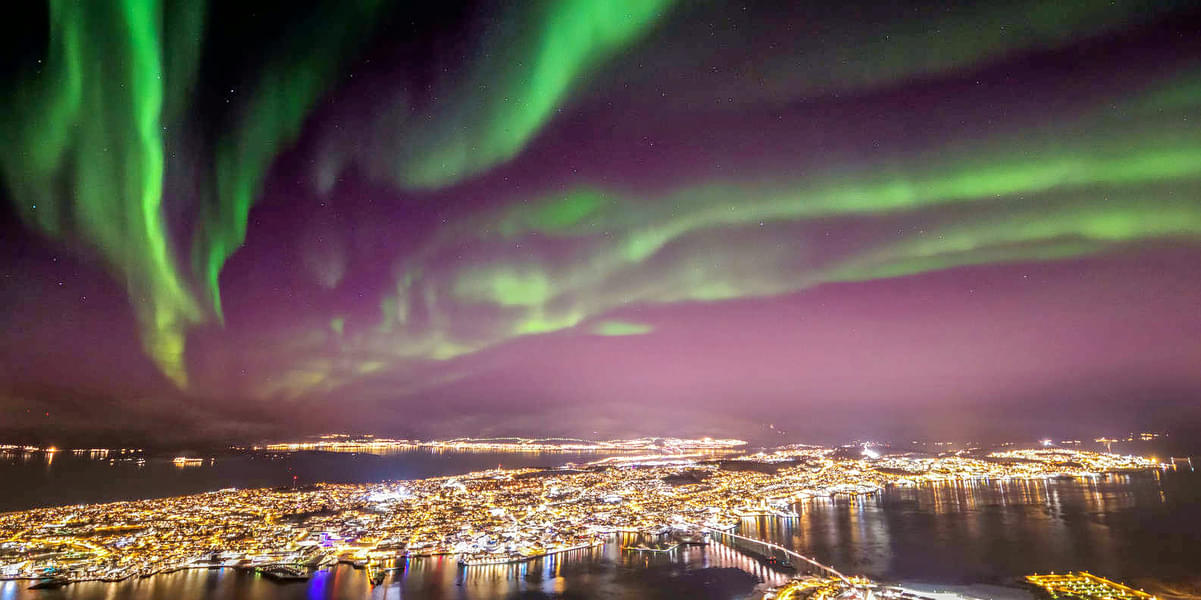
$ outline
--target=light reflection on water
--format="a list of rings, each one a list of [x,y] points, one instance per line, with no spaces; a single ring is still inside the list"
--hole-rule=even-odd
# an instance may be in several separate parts
[[[1125,578],[1186,576],[1201,572],[1201,517],[1195,507],[1201,496],[1201,478],[1194,473],[1152,473],[1080,480],[946,482],[907,488],[891,488],[876,496],[809,499],[795,505],[796,518],[760,517],[743,519],[742,531],[780,544],[849,572],[887,580],[915,579],[951,583],[1008,582],[1029,572],[1085,569]]]
[[[251,573],[227,569],[193,570],[111,584],[92,582],[70,585],[56,591],[26,591],[27,582],[0,582],[0,597],[4,600],[59,598],[70,600],[132,599],[141,600],[196,600],[214,598],[261,600],[353,598],[403,598],[475,600],[496,600],[512,598],[550,598],[570,592],[572,598],[610,598],[624,600],[651,598],[735,598],[747,595],[758,581],[749,571],[778,584],[788,577],[771,571],[737,551],[718,544],[702,547],[684,547],[667,554],[646,554],[623,551],[620,546],[632,538],[620,538],[603,546],[578,550],[524,563],[460,568],[454,557],[425,557],[397,561],[382,584],[372,587],[365,572],[344,565],[319,573],[302,583],[277,583]]]

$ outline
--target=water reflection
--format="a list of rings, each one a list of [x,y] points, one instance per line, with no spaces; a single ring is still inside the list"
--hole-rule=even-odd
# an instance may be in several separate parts
[[[1124,577],[1191,575],[1201,567],[1201,519],[1194,508],[1198,495],[1198,476],[1187,471],[1103,477],[1081,480],[943,482],[911,487],[893,487],[874,497],[812,499],[796,504],[797,518],[757,517],[743,520],[742,529],[851,572],[887,580],[920,579],[950,583],[1003,582],[1032,571],[1086,569]]]

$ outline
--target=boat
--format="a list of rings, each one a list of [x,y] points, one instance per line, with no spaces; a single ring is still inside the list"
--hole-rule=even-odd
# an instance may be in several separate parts
[[[27,589],[31,590],[52,589],[57,589],[67,585],[71,581],[63,577],[55,576],[51,576],[40,579],[32,585],[30,585]]]
[[[709,536],[707,532],[693,530],[677,531],[673,539],[682,545],[709,545]]]
[[[309,574],[305,571],[293,567],[281,565],[274,565],[276,566],[261,567],[255,570],[264,576],[279,582],[292,582],[305,581],[309,579]]]
[[[659,542],[645,543],[645,542],[637,545],[627,546],[623,548],[624,551],[639,552],[662,553],[669,552],[679,547],[680,542]]]
[[[458,565],[462,567],[472,566],[495,565],[525,562],[533,558],[514,553],[507,554],[491,554],[461,555],[458,559]]]
[[[780,559],[774,555],[760,558],[761,563],[776,570],[786,572],[795,572],[797,569],[788,558]]]
[[[466,567],[486,565],[493,565],[528,562],[535,559],[598,546],[605,544],[601,539],[596,541],[569,546],[558,547],[525,553],[512,551],[507,553],[490,553],[460,554],[457,562],[460,567]]]

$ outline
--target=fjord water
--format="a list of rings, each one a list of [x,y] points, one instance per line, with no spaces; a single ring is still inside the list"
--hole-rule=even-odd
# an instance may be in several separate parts
[[[177,496],[234,487],[243,489],[320,482],[363,483],[453,475],[495,468],[552,467],[571,462],[582,463],[596,460],[606,455],[598,453],[516,453],[437,451],[422,449],[407,449],[383,454],[312,452],[280,453],[258,452],[223,453],[212,455],[189,453],[205,459],[200,466],[177,467],[169,456],[146,459],[142,464],[116,453],[100,460],[70,453],[0,455],[0,483],[4,484],[0,499],[0,511],[21,510],[38,507]]]
[[[890,488],[876,497],[807,500],[796,505],[798,518],[746,518],[739,527],[744,534],[774,540],[848,572],[863,574],[883,581],[940,586],[991,584],[983,596],[1020,599],[1028,594],[1012,584],[1025,573],[1087,569],[1149,588],[1166,583],[1176,589],[1196,587],[1201,558],[1201,475],[1185,470],[1081,480],[1000,481]],[[735,551],[716,544],[656,557],[620,551],[616,545],[512,565],[460,569],[451,558],[410,560],[381,585],[372,589],[364,573],[343,566],[302,583],[278,584],[252,574],[229,570],[187,571],[112,584],[92,583],[74,584],[56,591],[27,591],[25,582],[0,582],[0,599],[70,598],[75,600],[244,598],[250,600],[278,600],[308,598],[413,598],[483,600],[527,598],[620,599],[649,598],[742,598],[750,594],[757,581],[778,581],[782,577]],[[561,459],[507,456],[506,467],[522,459],[541,465]]]

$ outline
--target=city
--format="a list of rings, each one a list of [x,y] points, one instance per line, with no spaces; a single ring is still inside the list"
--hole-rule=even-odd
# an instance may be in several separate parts
[[[550,469],[496,469],[448,477],[369,484],[314,483],[281,488],[229,489],[182,497],[38,509],[0,514],[0,576],[54,585],[87,580],[115,581],[184,569],[220,567],[254,569],[276,577],[303,578],[312,570],[342,562],[376,566],[407,557],[449,555],[465,567],[521,561],[606,543],[619,533],[704,537],[733,531],[740,519],[752,516],[796,517],[793,504],[806,498],[871,495],[889,486],[914,486],[942,482],[1106,477],[1110,474],[1169,468],[1149,458],[1045,447],[950,452],[937,455],[921,453],[885,453],[871,447],[826,447],[795,445],[771,450],[715,457],[674,452],[612,457]],[[687,441],[673,441],[671,447],[693,448]],[[829,582],[816,588],[832,594]],[[771,551],[761,555],[776,564]],[[741,446],[736,440],[722,445]]]

